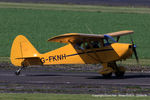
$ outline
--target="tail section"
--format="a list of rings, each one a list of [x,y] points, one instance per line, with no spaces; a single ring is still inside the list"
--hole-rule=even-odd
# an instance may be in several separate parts
[[[13,65],[18,66],[23,66],[24,63],[26,66],[31,65],[37,65],[38,63],[41,64],[39,54],[40,56],[40,54],[28,40],[25,36],[21,35],[18,35],[15,39],[12,45],[10,58]]]

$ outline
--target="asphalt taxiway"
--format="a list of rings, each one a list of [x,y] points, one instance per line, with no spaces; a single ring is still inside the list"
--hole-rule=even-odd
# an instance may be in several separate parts
[[[15,76],[14,71],[1,70],[0,73],[0,92],[2,93],[7,92],[20,93],[36,93],[34,92],[43,93],[76,93],[101,94],[114,94],[119,93],[123,94],[128,93],[146,94],[150,95],[150,73],[146,72],[142,72],[126,73],[125,77],[121,79],[119,79],[114,76],[110,79],[105,79],[99,74],[95,72],[57,72],[37,71],[22,71],[22,72],[19,76]]]

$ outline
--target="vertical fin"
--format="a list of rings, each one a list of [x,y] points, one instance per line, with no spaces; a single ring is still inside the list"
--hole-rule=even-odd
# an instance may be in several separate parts
[[[18,35],[13,42],[11,50],[11,53],[10,58],[13,65],[18,66],[22,66],[22,62],[26,59],[23,58],[39,57],[40,54],[28,40],[25,36],[21,35]],[[21,59],[18,59],[19,58]]]

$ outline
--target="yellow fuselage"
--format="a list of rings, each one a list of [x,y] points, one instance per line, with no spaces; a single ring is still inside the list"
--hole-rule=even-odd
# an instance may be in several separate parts
[[[40,58],[43,64],[43,65],[60,64],[90,64],[105,63],[120,60],[128,58],[132,55],[132,46],[131,44],[117,43],[112,43],[111,45],[99,48],[85,49],[80,50],[73,48],[75,47],[71,44],[69,44],[65,46],[52,51],[47,53],[38,55]]]

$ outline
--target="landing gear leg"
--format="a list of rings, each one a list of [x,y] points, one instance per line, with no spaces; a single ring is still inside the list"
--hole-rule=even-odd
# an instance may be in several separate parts
[[[112,66],[113,64],[112,68],[114,69],[115,76],[118,78],[123,78],[126,70],[125,67],[121,66],[118,67],[116,63],[117,62],[113,62]]]
[[[102,66],[104,67],[100,69],[99,72],[103,77],[104,78],[106,78],[107,79],[112,77],[113,69],[110,67],[109,67],[107,63],[103,63]]]
[[[115,72],[116,77],[119,78],[123,78],[125,73],[125,69],[126,70],[123,66],[119,66],[118,68],[117,66],[117,70]]]

